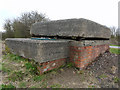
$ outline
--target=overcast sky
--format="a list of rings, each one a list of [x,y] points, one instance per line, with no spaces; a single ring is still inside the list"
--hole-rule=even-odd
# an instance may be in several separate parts
[[[64,19],[75,18],[83,18],[88,19],[109,27],[112,26],[118,26],[118,1],[120,0],[1,0],[0,5],[0,31],[3,30],[3,25],[6,19],[12,19],[20,16],[22,12],[38,11],[40,13],[44,13],[52,20]]]

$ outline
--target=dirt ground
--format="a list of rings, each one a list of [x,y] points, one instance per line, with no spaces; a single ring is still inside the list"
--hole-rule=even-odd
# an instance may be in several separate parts
[[[44,88],[44,87],[48,88],[52,87],[59,88],[117,88],[119,87],[118,83],[119,83],[118,70],[118,57],[120,57],[120,55],[116,54],[113,54],[109,52],[105,52],[105,53],[101,55],[91,64],[84,70],[79,70],[74,67],[65,67],[61,68],[56,71],[53,71],[45,74],[46,78],[43,80],[38,82],[33,81],[32,76],[30,75],[27,76],[29,79],[24,78],[23,80],[26,84],[25,88],[26,87],[29,88],[33,87],[36,88],[40,88],[40,87]],[[11,68],[13,67],[12,71],[13,70],[23,70],[23,72],[27,72],[24,69],[23,64],[25,63],[21,62],[13,62],[6,59],[7,60],[3,60],[3,63],[8,62],[6,65],[7,65]],[[3,72],[2,76],[3,84],[7,84],[12,83],[14,86],[19,87],[21,86],[17,85],[21,82],[12,82],[7,80],[8,74]],[[41,84],[42,82],[42,85],[45,84],[44,86],[41,86]]]
[[[115,81],[115,78],[118,78],[118,56],[120,56],[120,55],[112,54],[108,52],[105,53],[96,59],[96,61],[95,61],[84,70],[82,70],[80,71],[74,68],[63,68],[63,70],[61,71],[59,71],[59,73],[48,80],[48,84],[54,83],[58,83],[64,87],[75,88],[86,88],[90,87],[101,88],[118,88],[118,82]]]

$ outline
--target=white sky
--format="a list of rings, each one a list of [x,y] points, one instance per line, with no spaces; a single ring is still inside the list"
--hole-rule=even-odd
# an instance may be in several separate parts
[[[1,0],[0,3],[0,31],[3,30],[3,25],[6,19],[12,19],[20,16],[22,12],[38,11],[40,13],[44,13],[52,20],[64,19],[75,18],[83,18],[88,19],[109,27],[111,26],[115,26],[118,27],[118,1],[120,0]]]

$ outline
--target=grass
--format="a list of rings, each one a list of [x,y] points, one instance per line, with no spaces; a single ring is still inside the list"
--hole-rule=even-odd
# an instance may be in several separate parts
[[[12,61],[19,61],[17,62],[22,61],[28,61],[28,59],[25,59],[20,56],[15,55],[10,53],[5,54],[7,55],[3,55],[2,59],[3,57],[3,61],[4,59],[8,59]]]
[[[26,88],[26,82],[20,82],[19,84],[19,88]]]
[[[0,63],[0,72],[2,69],[2,65]]]
[[[120,48],[120,45],[114,45],[110,44],[110,46],[119,46]]]
[[[17,81],[22,81],[24,76],[24,73],[21,71],[15,71],[7,78],[10,80],[14,82]]]
[[[12,70],[2,66],[2,71],[8,73]]]
[[[79,74],[84,74],[84,70],[80,70],[76,72]]]
[[[37,68],[37,65],[33,62],[28,62],[24,64],[26,65],[25,66],[27,70],[29,70],[30,73],[35,75],[40,73],[38,72]]]
[[[24,62],[25,65],[24,65],[28,71],[32,74],[38,74],[39,73],[37,69],[37,65],[36,65],[35,61],[26,59],[20,56],[9,53],[5,55],[3,55],[3,61],[5,59],[9,59],[11,61],[18,62],[16,63],[23,62]],[[3,69],[4,71],[4,68]]]
[[[108,76],[104,74],[103,74],[98,77],[101,79],[109,77]]]
[[[118,77],[115,77],[114,80],[115,83],[118,83],[120,80]]]
[[[89,85],[88,88],[95,88],[95,86],[93,85]]]
[[[59,84],[54,84],[49,87],[51,88],[60,88],[62,86]]]
[[[112,48],[110,48],[110,52],[116,54],[120,54],[120,49]]]
[[[33,80],[36,81],[40,81],[44,79],[45,77],[45,75],[41,75],[37,76],[34,76]]]
[[[5,54],[7,55],[3,55],[3,62],[1,62],[2,66],[2,70],[3,72],[7,72],[7,76],[4,80],[5,83],[0,87],[12,87],[11,83],[9,86],[9,82],[13,83],[14,86],[14,83],[17,83],[17,86],[16,87],[22,88],[26,87],[27,83],[29,83],[29,85],[32,85],[33,83],[33,87],[35,84],[36,88],[46,88],[47,86],[47,84],[45,80],[46,80],[46,76],[45,74],[41,75],[39,75],[39,70],[38,72],[36,65],[37,67],[36,62],[32,61],[34,60],[29,60],[13,54],[9,53]],[[30,82],[25,81],[27,80],[30,80]],[[48,75],[47,78],[49,77]]]
[[[2,90],[7,90],[9,88],[14,88],[16,87],[11,84],[5,85],[7,84],[2,84],[1,86]]]
[[[74,66],[75,65],[71,62],[70,62],[65,66],[68,68],[70,68]]]

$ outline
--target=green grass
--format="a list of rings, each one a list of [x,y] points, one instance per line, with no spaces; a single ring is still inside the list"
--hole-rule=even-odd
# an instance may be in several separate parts
[[[20,82],[19,84],[19,88],[26,88],[26,82]]]
[[[8,88],[15,88],[15,86],[12,85],[13,84],[5,85],[5,84],[3,84],[1,85],[2,90],[8,90]],[[10,90],[10,89],[9,89]],[[12,89],[11,90],[12,90]]]
[[[120,54],[120,49],[112,48],[110,48],[110,52],[116,54]]]
[[[33,79],[35,81],[40,81],[44,79],[45,77],[45,75],[41,75],[37,76],[34,76]]]
[[[103,74],[99,76],[100,79],[105,78],[109,77],[108,76],[104,74]]]
[[[11,60],[9,61],[17,62],[18,63],[22,61],[23,62],[24,62],[26,69],[32,74],[39,74],[38,69],[37,71],[37,66],[34,60],[29,60],[24,58],[20,56],[9,53],[5,55],[3,55],[3,60],[6,59]],[[3,70],[5,71],[7,70],[4,70],[4,67]]]
[[[95,86],[93,85],[89,85],[88,88],[95,88]]]
[[[53,88],[60,88],[62,86],[59,84],[54,84],[49,87]]]
[[[115,83],[118,83],[120,80],[118,77],[115,77],[114,80]]]
[[[37,69],[37,65],[33,62],[28,62],[24,64],[26,65],[25,66],[27,70],[29,70],[30,73],[35,75],[40,73],[39,72]]]
[[[110,46],[119,46],[120,48],[120,45],[114,45],[110,44]]]
[[[0,70],[2,70],[2,64],[0,64]]]
[[[2,66],[2,71],[8,73],[12,72],[10,71],[12,70]]]
[[[74,64],[70,62],[65,66],[68,68],[70,68],[74,66]]]
[[[20,56],[9,53],[8,52],[5,56],[4,54],[2,58],[4,59],[2,60],[7,59],[14,61],[28,61],[28,59],[26,59]]]
[[[76,72],[79,74],[84,74],[85,71],[84,70],[80,70]]]
[[[17,81],[22,81],[24,76],[24,73],[21,71],[14,71],[8,78],[9,80],[14,82]]]

